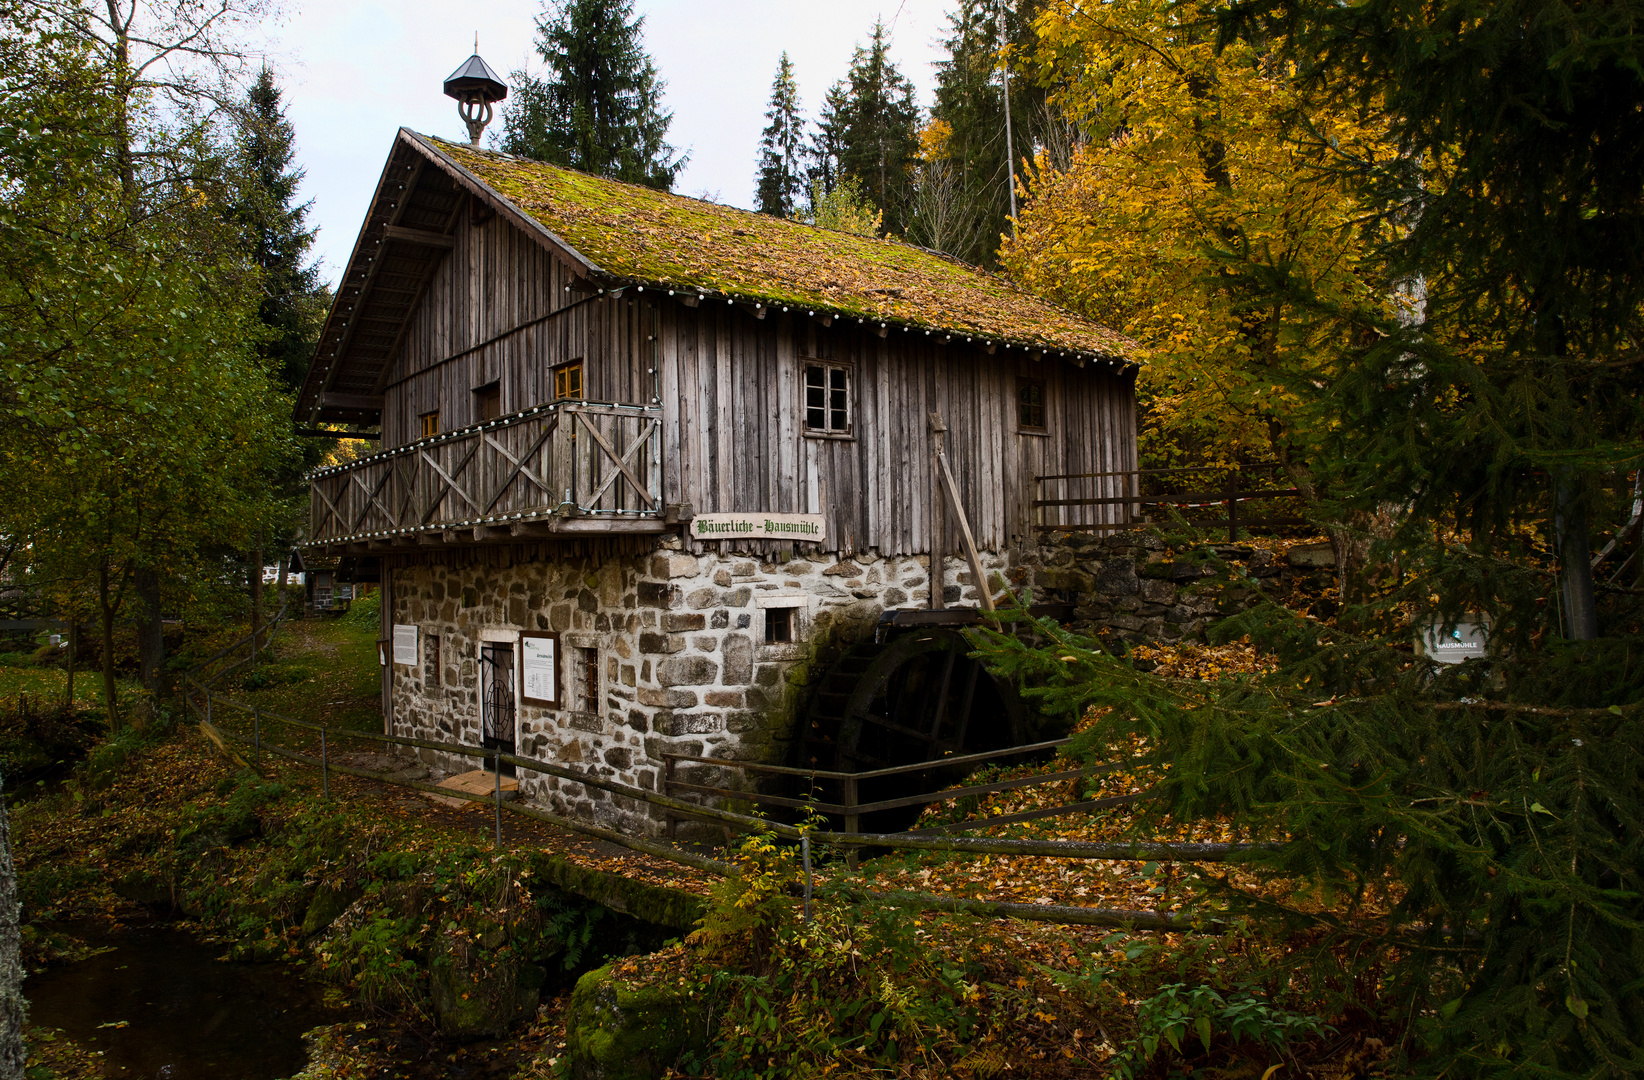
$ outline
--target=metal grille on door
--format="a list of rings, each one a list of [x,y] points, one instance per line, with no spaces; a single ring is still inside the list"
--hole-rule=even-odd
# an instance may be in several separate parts
[[[515,723],[514,656],[511,642],[482,646],[480,657],[482,704],[482,746],[487,749],[497,749],[510,754],[515,751]],[[505,763],[500,770],[506,775],[513,775],[514,767]]]

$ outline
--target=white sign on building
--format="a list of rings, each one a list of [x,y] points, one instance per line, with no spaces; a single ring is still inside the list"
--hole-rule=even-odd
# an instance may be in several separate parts
[[[395,624],[393,628],[392,649],[393,664],[413,666],[418,665],[418,626]]]
[[[523,673],[522,699],[532,703],[557,707],[559,703],[559,687],[557,661],[558,639],[557,634],[523,634],[521,638],[521,658]]]
[[[713,513],[696,515],[689,524],[692,537],[699,540],[752,539],[768,540],[791,540],[805,542],[821,542],[825,540],[825,518],[820,514],[746,513]]]

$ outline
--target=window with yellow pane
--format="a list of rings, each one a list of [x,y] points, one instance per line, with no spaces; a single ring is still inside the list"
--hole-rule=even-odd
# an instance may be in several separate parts
[[[552,369],[554,400],[575,399],[585,398],[583,374],[583,364],[580,360],[556,366]]]

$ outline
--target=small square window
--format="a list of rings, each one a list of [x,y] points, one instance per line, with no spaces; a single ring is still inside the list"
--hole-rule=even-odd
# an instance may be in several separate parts
[[[848,434],[851,428],[850,415],[849,370],[847,366],[821,363],[807,363],[804,369],[804,398],[805,428],[810,431],[832,434]]]
[[[439,412],[436,410],[419,415],[420,438],[429,438],[439,433]]]
[[[768,644],[789,643],[793,641],[793,608],[766,608],[765,613],[764,642]]]
[[[495,419],[502,415],[500,383],[494,382],[474,389],[474,393],[477,417],[480,422]]]
[[[557,366],[552,369],[554,386],[554,400],[579,399],[584,398],[583,363],[579,360]]]
[[[1046,425],[1045,412],[1045,382],[1039,379],[1017,378],[1019,428],[1043,431]]]

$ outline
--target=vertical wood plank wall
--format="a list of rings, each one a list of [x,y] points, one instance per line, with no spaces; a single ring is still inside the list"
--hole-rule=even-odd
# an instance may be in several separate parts
[[[664,413],[664,498],[706,512],[824,512],[832,551],[876,550],[885,555],[928,552],[928,413],[939,410],[948,423],[947,448],[977,543],[994,552],[1021,542],[1028,528],[1034,475],[1136,469],[1133,375],[1094,362],[1083,368],[1002,348],[992,355],[961,341],[943,345],[924,335],[893,329],[887,338],[843,318],[827,328],[804,314],[772,311],[761,321],[743,308],[708,299],[694,309],[653,290],[588,303],[453,360],[449,358],[580,299],[570,267],[497,215],[474,225],[472,205],[459,216],[454,247],[434,274],[407,328],[386,385],[384,447],[415,440],[420,414],[439,409],[443,431],[479,421],[474,389],[498,380],[504,414],[550,400],[553,366],[581,357],[588,399],[662,405]],[[851,365],[854,438],[817,438],[804,436],[801,367],[807,357]],[[1019,432],[1016,377],[1040,378],[1045,382],[1046,434]],[[1114,520],[1115,509],[1085,509],[1063,520]]]

